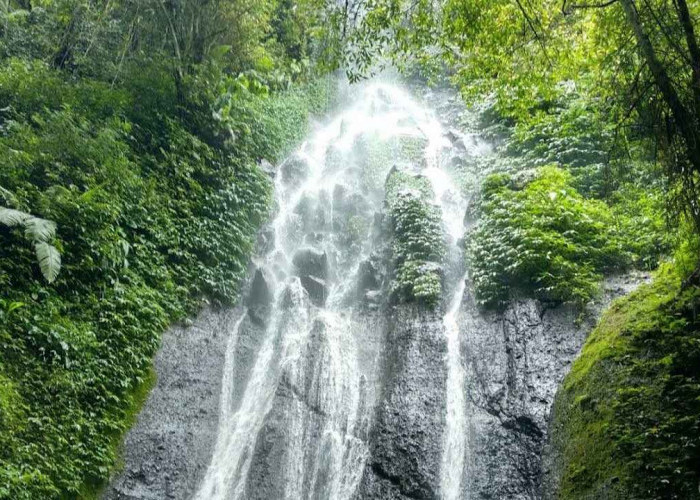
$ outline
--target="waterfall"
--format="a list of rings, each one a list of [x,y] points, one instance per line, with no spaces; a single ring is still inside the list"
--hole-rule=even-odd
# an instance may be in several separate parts
[[[429,179],[442,214],[450,250],[446,282],[450,297],[443,321],[447,347],[446,427],[439,489],[444,499],[467,498],[462,485],[467,449],[466,383],[460,352],[460,334],[457,319],[465,288],[463,257],[459,242],[464,233],[465,199],[452,176],[442,167],[443,152],[452,146],[435,114],[415,102],[405,90],[391,84],[372,82],[358,88],[350,106],[327,123],[318,125],[305,143],[278,166],[275,181],[275,215],[270,225],[273,243],[256,258],[263,287],[270,290],[269,307],[256,319],[263,325],[254,331],[242,315],[230,335],[222,384],[219,430],[212,459],[195,495],[195,500],[221,500],[249,498],[320,499],[345,500],[355,496],[368,458],[368,443],[374,408],[381,393],[379,349],[374,347],[383,330],[366,316],[378,307],[374,301],[381,284],[372,283],[368,292],[359,285],[374,278],[366,273],[374,251],[379,247],[382,235],[377,233],[377,214],[383,213],[384,181],[391,167],[401,163],[413,173]],[[260,341],[246,374],[235,379],[236,347],[248,341],[249,331],[257,332]],[[426,156],[415,165],[401,155],[404,141],[419,141]]]
[[[440,473],[440,490],[442,498],[446,500],[457,500],[468,497],[462,486],[468,435],[467,429],[465,372],[462,364],[460,342],[460,334],[457,318],[464,294],[467,275],[465,271],[456,282],[443,321],[447,343],[446,415],[446,423],[443,446],[443,454]],[[441,164],[439,151],[447,145],[444,131],[436,118],[432,117],[427,126],[429,141],[426,151],[426,161],[427,167],[424,174],[429,180],[433,189],[436,203],[441,209],[443,223],[449,237],[449,246],[448,259],[452,268],[463,269],[463,251],[458,247],[464,234],[464,224],[463,219],[467,204],[461,189]]]

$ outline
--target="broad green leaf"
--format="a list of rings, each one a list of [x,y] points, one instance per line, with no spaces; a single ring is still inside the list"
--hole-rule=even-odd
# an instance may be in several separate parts
[[[60,270],[61,264],[60,252],[53,246],[44,242],[37,242],[35,245],[36,254],[42,274],[47,281],[51,283],[55,280]]]
[[[56,231],[56,224],[52,221],[35,217],[32,217],[25,221],[25,232],[26,236],[36,242],[49,242],[55,237]]]

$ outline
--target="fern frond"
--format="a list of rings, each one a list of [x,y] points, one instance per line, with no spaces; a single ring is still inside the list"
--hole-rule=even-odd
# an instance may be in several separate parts
[[[61,267],[61,259],[60,254],[55,247],[45,242],[35,242],[35,249],[41,272],[45,279],[51,284],[56,279]]]
[[[0,223],[8,227],[13,227],[19,225],[24,225],[28,220],[32,218],[31,214],[17,210],[4,207],[0,207]]]
[[[0,186],[0,196],[4,199],[6,203],[12,206],[17,206],[17,200],[14,194],[10,191]]]
[[[55,237],[56,231],[56,223],[52,221],[35,217],[31,217],[25,221],[25,235],[34,242],[50,242]]]

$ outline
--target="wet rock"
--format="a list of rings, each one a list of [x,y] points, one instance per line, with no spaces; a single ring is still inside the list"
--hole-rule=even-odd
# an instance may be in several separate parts
[[[371,310],[378,309],[381,305],[382,300],[383,296],[382,292],[379,290],[369,290],[364,295],[365,305]]]
[[[256,268],[247,301],[249,315],[255,323],[262,326],[266,325],[270,314],[274,294],[271,289],[271,277],[267,271],[263,268]]]
[[[310,167],[305,159],[298,156],[291,156],[280,165],[280,174],[283,182],[286,186],[293,187],[297,187],[303,183],[303,182],[308,176],[310,172]]]
[[[302,286],[306,289],[312,302],[319,307],[324,305],[327,297],[327,287],[326,283],[323,279],[310,275],[304,275],[300,277]]]
[[[358,500],[373,499],[439,499],[439,478],[445,422],[444,412],[446,379],[447,375],[444,360],[446,353],[445,337],[440,316],[406,305],[395,308],[391,319],[392,329],[388,332],[387,349],[383,379],[385,383],[383,400],[379,404],[376,422],[370,436],[370,453],[359,488],[354,498]]]
[[[600,313],[613,298],[634,288],[635,282],[624,285],[625,279],[610,278],[603,286],[605,293],[599,302],[591,307],[583,321],[579,321],[579,310],[566,306],[547,308],[533,299],[513,301],[502,314],[479,312],[470,296],[460,311],[463,353],[469,386],[469,410],[472,438],[470,445],[472,458],[465,473],[463,484],[469,484],[472,498],[501,498],[535,500],[542,499],[543,456],[551,407],[558,385],[568,371]]]
[[[328,277],[328,258],[326,252],[320,252],[314,249],[308,248],[297,251],[293,258],[293,263],[299,276],[314,276],[319,279],[324,280]]]
[[[333,201],[334,207],[340,207],[344,206],[344,202],[346,198],[347,194],[347,189],[344,185],[338,184],[334,187],[332,199]]]
[[[300,306],[304,300],[305,290],[299,281],[294,281],[287,285],[284,289],[280,303],[282,309],[288,311]]]
[[[445,135],[455,148],[464,152],[466,149],[464,142],[462,133],[456,129],[450,128],[445,134]]]
[[[242,313],[241,309],[206,309],[194,321],[190,329],[174,326],[163,334],[161,347],[153,362],[158,375],[157,382],[139,415],[137,423],[127,434],[124,442],[123,467],[112,479],[101,495],[102,500],[155,500],[167,498],[187,499],[192,497],[209,464],[217,433],[222,371],[229,334]]]
[[[320,232],[311,232],[306,234],[304,238],[304,242],[309,245],[320,245],[324,240],[324,234]]]
[[[369,259],[360,263],[358,270],[358,290],[362,296],[367,290],[377,290],[381,285],[381,275],[377,267],[376,259]]]
[[[262,228],[258,234],[257,243],[257,247],[259,250],[260,254],[266,254],[270,252],[274,249],[275,245],[275,232],[273,227],[268,224]]]

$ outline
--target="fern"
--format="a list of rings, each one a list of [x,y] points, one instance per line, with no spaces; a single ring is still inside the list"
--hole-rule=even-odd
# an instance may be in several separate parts
[[[37,258],[41,272],[47,282],[52,283],[56,278],[60,270],[61,264],[60,252],[50,243],[56,237],[56,223],[52,221],[36,217],[22,211],[4,207],[0,207],[0,224],[10,227],[24,226],[25,235],[34,245]]]
[[[24,223],[25,231],[25,236],[35,242],[42,242],[47,243],[55,238],[56,225],[53,221],[32,217]]]
[[[41,272],[45,279],[51,284],[56,278],[59,272],[61,265],[61,261],[60,254],[54,246],[44,242],[37,242],[35,245],[35,249]]]
[[[8,227],[14,227],[20,225],[24,225],[28,219],[32,217],[31,215],[21,211],[17,210],[0,207],[0,223]]]

